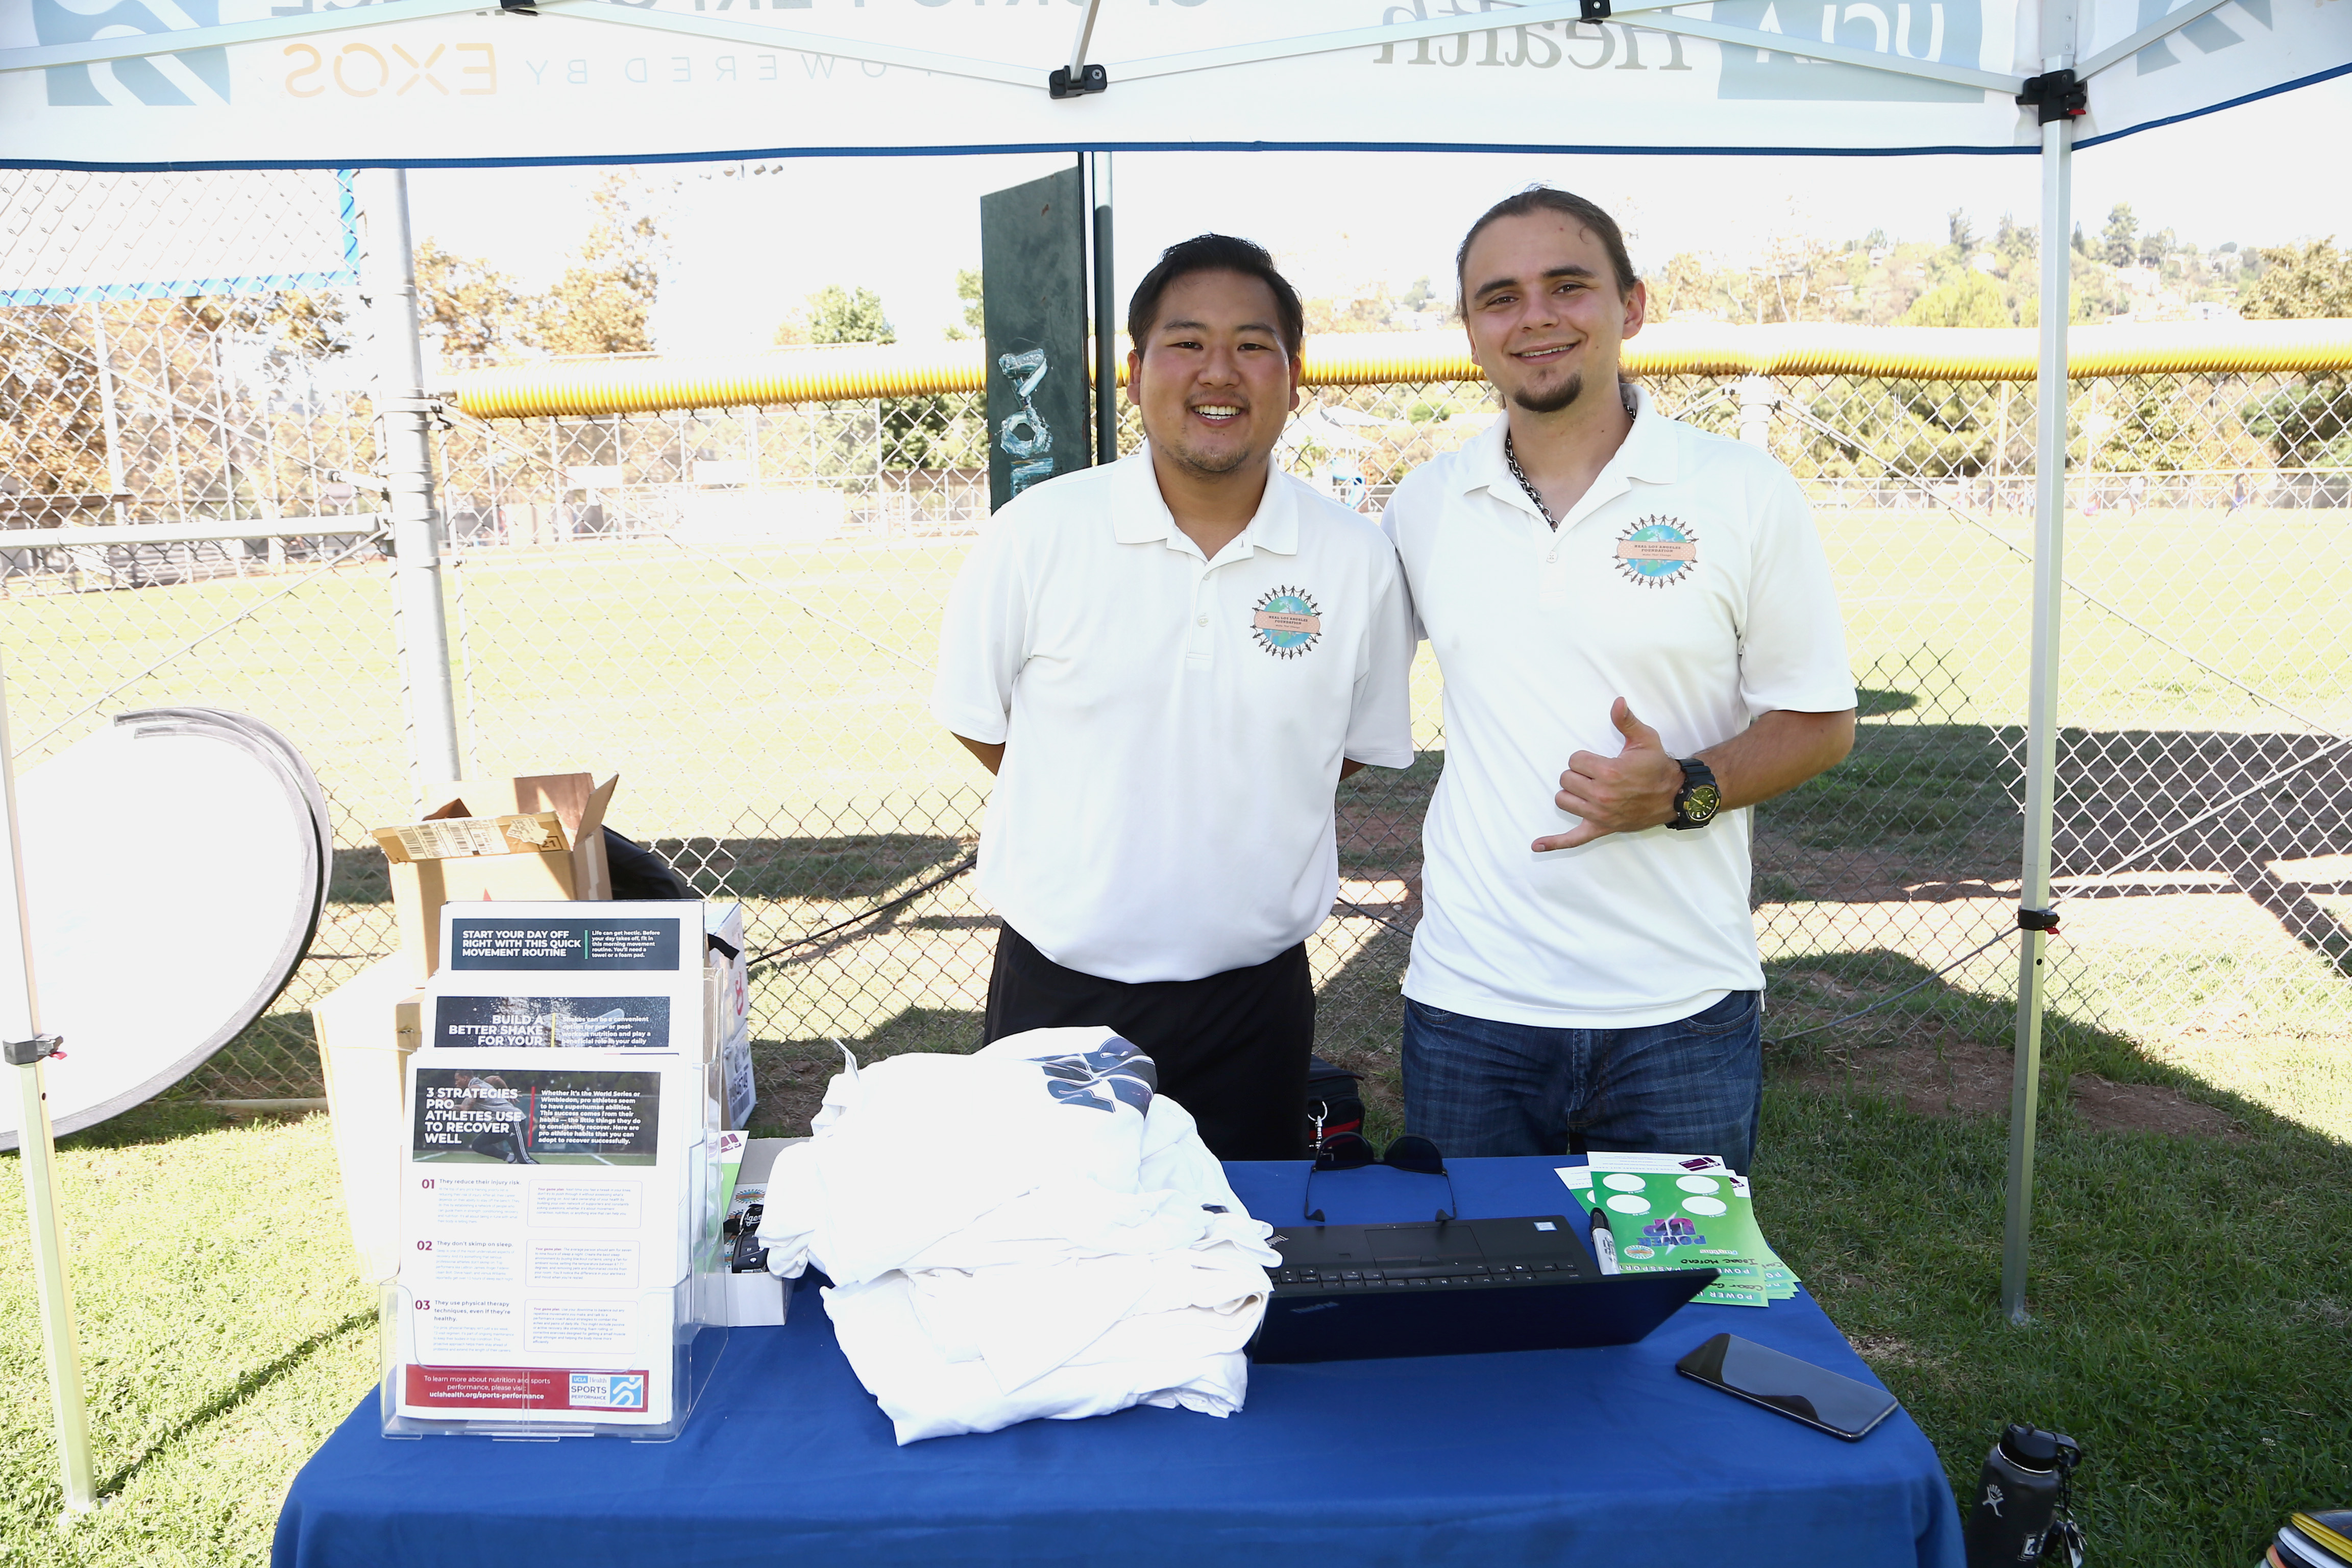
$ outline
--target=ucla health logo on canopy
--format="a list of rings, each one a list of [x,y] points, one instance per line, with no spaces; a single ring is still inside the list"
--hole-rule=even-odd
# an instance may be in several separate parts
[[[1312,596],[1304,590],[1286,585],[1268,592],[1255,606],[1252,624],[1254,639],[1270,656],[1287,659],[1302,657],[1318,644],[1320,633],[1320,609]]]
[[[1982,0],[1716,0],[1711,17],[1722,25],[1787,36],[1789,51],[1722,44],[1718,100],[1889,101],[1978,103],[1983,100],[1983,89],[1814,59],[1802,54],[1805,41],[1824,42],[1910,59],[1978,68],[1985,28]]]
[[[230,73],[226,47],[213,47],[176,53],[47,68],[47,102],[52,106],[224,106],[230,99]],[[37,41],[44,45],[78,44],[136,35],[164,34],[217,26],[220,0],[30,0]]]

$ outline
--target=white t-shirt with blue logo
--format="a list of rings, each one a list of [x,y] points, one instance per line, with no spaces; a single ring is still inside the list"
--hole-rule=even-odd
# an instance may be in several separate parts
[[[1269,1226],[1247,1215],[1183,1108],[1157,1091],[1154,1064],[1129,1042],[1102,1028],[1056,1028],[1006,1036],[972,1055],[907,1053],[833,1079],[808,1141],[780,1152],[770,1175],[760,1233],[772,1271],[794,1278],[813,1263],[835,1282],[823,1298],[843,1352],[904,1443],[1043,1418],[1073,1419],[1143,1404],[1223,1415],[1242,1408],[1247,1387],[1246,1344],[1258,1326],[1269,1288],[1265,1268],[1278,1262]]]
[[[1414,647],[1409,607],[1392,548],[1375,525],[1282,472],[1271,474],[1256,516],[1211,563],[1176,524],[1160,492],[1148,451],[1030,488],[995,516],[964,566],[947,607],[931,712],[956,735],[1007,747],[986,813],[980,849],[980,890],[1012,926],[1057,964],[1128,983],[1193,979],[1267,962],[1317,930],[1338,891],[1333,795],[1343,759],[1402,769],[1413,762],[1408,684]]]
[[[1444,680],[1445,763],[1424,826],[1424,903],[1403,991],[1425,1005],[1490,1020],[1556,1027],[1632,1027],[1675,1021],[1763,983],[1749,903],[1749,810],[1726,812],[1702,829],[1612,835],[1576,848],[1536,853],[1530,843],[1576,825],[1553,801],[1573,752],[1622,751],[1610,709],[1620,695],[1677,758],[1732,739],[1765,711],[1840,712],[1856,702],[1831,573],[1806,501],[1790,472],[1760,450],[1663,417],[1643,394],[1629,437],[1554,532],[1506,466],[1503,419],[1467,446],[1420,468],[1398,487],[1382,520],[1402,559],[1420,632],[1432,644]]]

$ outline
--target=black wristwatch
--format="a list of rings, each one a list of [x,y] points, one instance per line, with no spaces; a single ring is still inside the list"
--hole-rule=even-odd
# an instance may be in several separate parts
[[[1674,798],[1675,817],[1664,826],[1672,830],[1692,830],[1705,826],[1716,817],[1721,807],[1721,791],[1708,764],[1696,758],[1677,760],[1685,778]]]

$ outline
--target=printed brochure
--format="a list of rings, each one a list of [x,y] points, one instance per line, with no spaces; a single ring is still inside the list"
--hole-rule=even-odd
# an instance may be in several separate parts
[[[604,1051],[423,1048],[410,1059],[410,1118],[404,1160],[396,1335],[399,1415],[443,1419],[563,1420],[656,1426],[671,1419],[676,1287],[691,1270],[684,1205],[702,1184],[701,1068],[688,1059]]]
[[[1797,1281],[1756,1226],[1748,1182],[1713,1157],[1648,1153],[1593,1153],[1585,1167],[1560,1167],[1557,1173],[1590,1212],[1595,1208],[1606,1218],[1624,1273],[1715,1268],[1720,1278],[1696,1300],[1717,1304],[1762,1307],[1795,1294]]]

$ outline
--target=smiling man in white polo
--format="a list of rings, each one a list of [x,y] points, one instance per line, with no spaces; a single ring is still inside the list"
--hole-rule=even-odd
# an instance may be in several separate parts
[[[1260,247],[1212,234],[1172,246],[1138,288],[1129,310],[1129,397],[1140,410],[1147,444],[1127,458],[1035,485],[998,512],[961,574],[946,614],[932,711],[996,776],[981,837],[980,890],[1003,918],[986,1008],[985,1039],[1046,1026],[1109,1026],[1150,1054],[1162,1092],[1192,1113],[1209,1147],[1223,1159],[1294,1158],[1302,1151],[1315,998],[1304,941],[1328,916],[1338,887],[1333,790],[1363,764],[1404,768],[1412,762],[1407,685],[1414,636],[1394,552],[1375,526],[1272,466],[1272,452],[1298,395],[1301,304]]]
[[[1503,417],[1472,443],[1420,468],[1398,487],[1385,517],[1444,680],[1445,765],[1424,826],[1424,906],[1407,974],[1402,1060],[1408,1128],[1461,1156],[1640,1150],[1717,1155],[1744,1172],[1752,1153],[1760,1094],[1761,969],[1749,907],[1748,810],[1841,761],[1853,742],[1854,697],[1827,563],[1801,493],[1789,472],[1761,451],[1669,419],[1619,374],[1622,343],[1642,328],[1646,302],[1614,221],[1585,199],[1537,186],[1494,206],[1474,226],[1457,255],[1463,314],[1474,357],[1502,395]]]

